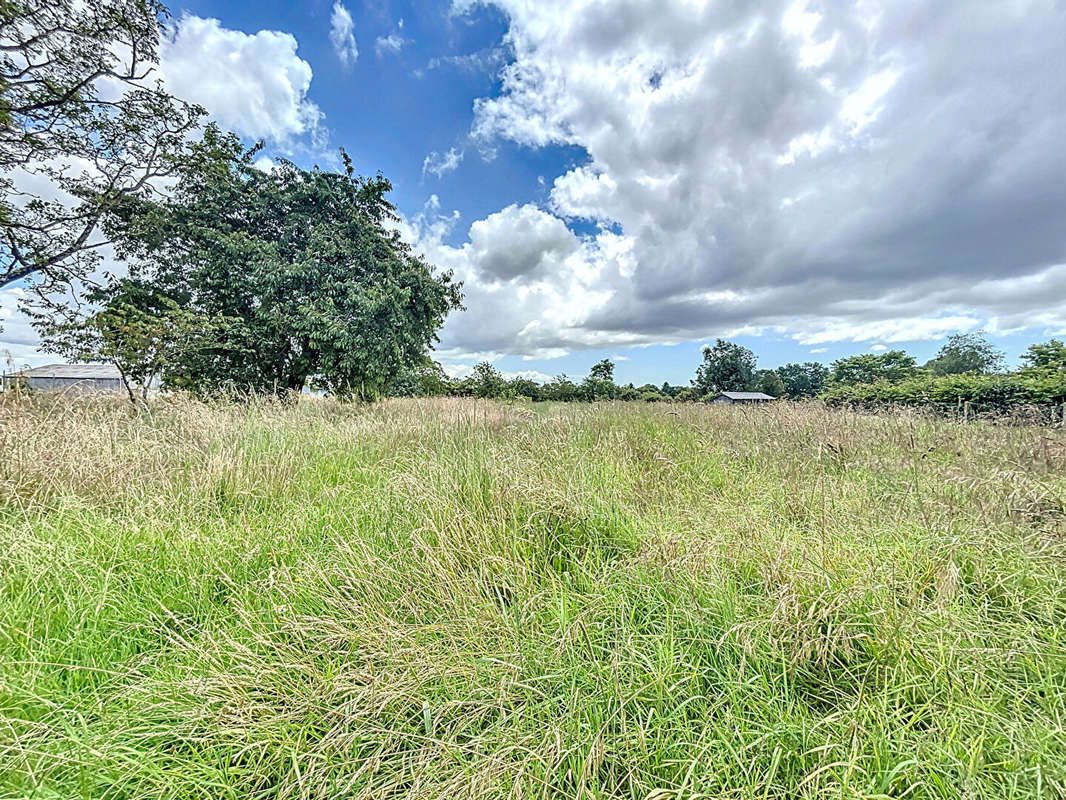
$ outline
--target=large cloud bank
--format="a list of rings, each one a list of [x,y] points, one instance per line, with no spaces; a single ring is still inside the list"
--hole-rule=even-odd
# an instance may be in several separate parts
[[[926,2],[915,0],[735,3],[676,0],[493,0],[507,14],[512,61],[503,68],[500,92],[475,104],[472,135],[489,147],[503,139],[534,148],[557,143],[584,147],[589,161],[556,177],[545,206],[510,206],[469,225],[467,244],[454,248],[441,242],[455,218],[430,206],[407,230],[431,259],[466,279],[469,311],[448,321],[444,346],[455,353],[509,353],[544,356],[571,350],[773,329],[810,345],[833,341],[902,341],[936,337],[958,329],[1066,328],[1066,70],[1059,69],[1066,35],[1066,7],[1054,2]],[[459,2],[456,12],[477,11]]]

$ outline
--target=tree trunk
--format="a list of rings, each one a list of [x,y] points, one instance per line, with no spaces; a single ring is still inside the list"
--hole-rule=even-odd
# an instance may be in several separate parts
[[[113,362],[120,374],[120,378],[127,393],[130,401],[136,408],[137,405],[137,399],[130,382],[125,373],[117,362]]]

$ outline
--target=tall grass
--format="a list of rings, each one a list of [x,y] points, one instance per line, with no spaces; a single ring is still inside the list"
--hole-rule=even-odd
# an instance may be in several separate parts
[[[752,409],[624,405],[512,406],[467,400],[394,400],[363,408],[313,400],[294,405],[210,406],[174,398],[137,411],[117,403],[25,399],[0,404],[0,797],[71,798],[799,798],[830,797],[1038,798],[1066,796],[1066,442],[1061,431],[858,415],[799,405]]]

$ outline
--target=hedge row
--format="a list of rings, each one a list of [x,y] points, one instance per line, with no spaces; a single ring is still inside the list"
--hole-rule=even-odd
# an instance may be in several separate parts
[[[999,375],[978,375],[924,376],[895,383],[884,382],[832,387],[820,396],[829,405],[873,410],[895,406],[918,407],[948,414],[1004,414],[1035,407],[1049,415],[1059,416],[1066,399],[1066,372],[1049,371]]]

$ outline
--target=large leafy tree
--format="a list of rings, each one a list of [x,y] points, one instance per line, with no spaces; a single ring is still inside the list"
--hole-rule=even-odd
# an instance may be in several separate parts
[[[164,7],[153,0],[0,0],[0,286],[28,278],[45,294],[91,274],[99,261],[97,250],[105,242],[98,229],[102,217],[125,197],[146,194],[178,167],[190,133],[198,127],[204,110],[168,95],[154,74]]]
[[[829,382],[836,386],[863,384],[870,384],[880,381],[896,383],[919,374],[916,359],[902,350],[893,350],[878,354],[863,354],[840,359],[833,362]]]
[[[990,374],[1002,370],[1004,363],[1004,354],[990,343],[983,332],[951,335],[947,342],[938,352],[935,358],[926,363],[925,367],[938,376],[972,373],[981,374]]]
[[[794,399],[816,396],[824,390],[829,373],[829,369],[819,362],[805,362],[803,363],[789,363],[778,367],[776,371],[782,380],[785,392],[789,398]]]
[[[448,273],[439,275],[409,248],[389,226],[396,215],[386,196],[392,185],[383,177],[357,177],[346,154],[344,171],[305,170],[285,161],[267,173],[253,166],[256,149],[246,151],[237,138],[210,125],[192,152],[168,198],[129,198],[104,221],[120,255],[131,263],[131,274],[163,296],[205,317],[227,320],[221,346],[192,353],[168,373],[169,382],[205,394],[227,389],[256,393],[298,391],[309,385],[343,396],[373,397],[385,393],[393,377],[405,368],[421,365],[448,311],[461,307],[460,285]]]
[[[703,347],[703,360],[697,370],[696,376],[692,383],[701,395],[724,391],[747,391],[754,390],[756,386],[755,374],[756,358],[751,350],[735,343],[718,338],[713,347]]]

